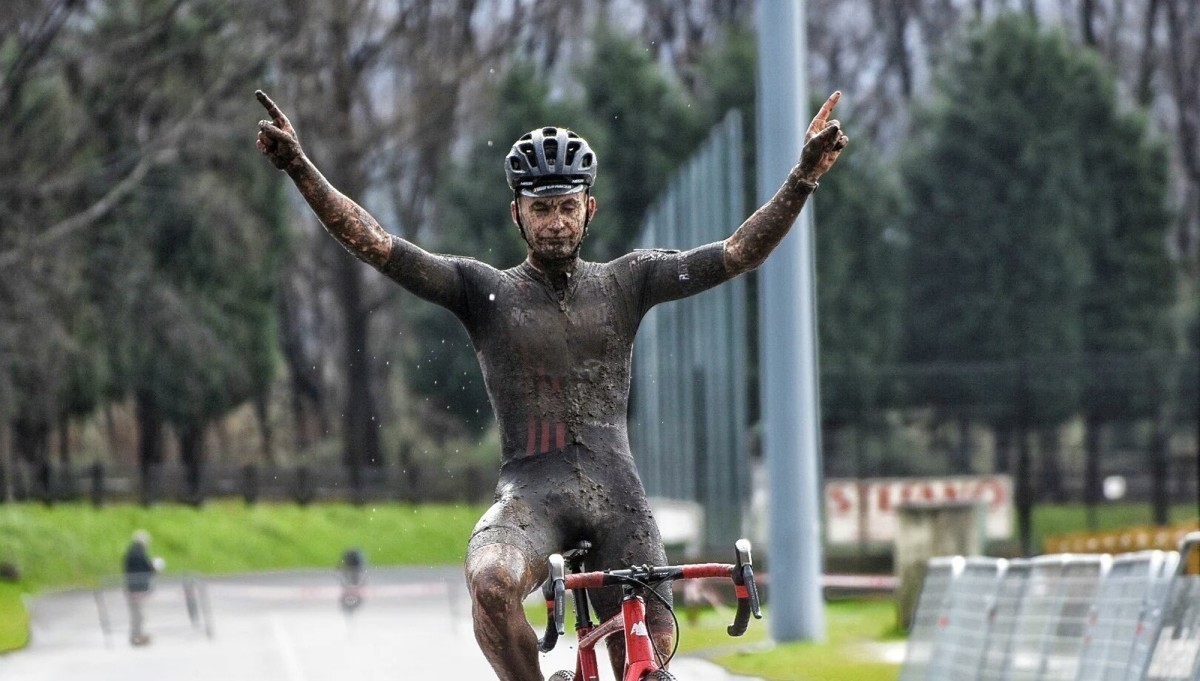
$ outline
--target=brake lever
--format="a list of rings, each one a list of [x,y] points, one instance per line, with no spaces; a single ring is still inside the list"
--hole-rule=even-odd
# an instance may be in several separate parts
[[[762,619],[760,600],[754,577],[750,542],[745,538],[735,541],[735,552],[737,556],[739,570],[742,574],[742,579],[747,591],[747,596],[750,604],[751,612],[755,619]]]
[[[559,636],[565,634],[565,569],[563,557],[559,554],[552,554],[549,559],[549,576],[543,587],[543,595],[547,603],[547,624],[545,634],[539,641],[539,651],[544,652],[550,652],[555,647]]]

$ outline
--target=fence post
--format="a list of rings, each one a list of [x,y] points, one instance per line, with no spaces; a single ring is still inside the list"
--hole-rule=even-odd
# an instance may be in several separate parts
[[[89,486],[91,504],[98,509],[103,506],[105,501],[104,496],[105,492],[104,481],[104,465],[98,461],[90,465],[88,469],[90,485]]]
[[[252,505],[257,502],[259,495],[259,480],[257,472],[257,467],[253,464],[246,464],[242,470],[242,489],[245,502],[248,505]]]
[[[311,478],[310,471],[306,466],[297,467],[296,474],[296,481],[295,496],[297,503],[301,506],[306,506],[313,501],[315,495],[313,487],[313,482]]]

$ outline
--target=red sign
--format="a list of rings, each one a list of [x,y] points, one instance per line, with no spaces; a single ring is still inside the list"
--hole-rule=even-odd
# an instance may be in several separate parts
[[[827,480],[825,488],[826,540],[831,543],[857,543],[864,538],[869,542],[891,542],[895,536],[897,520],[896,507],[906,503],[975,502],[984,506],[986,515],[986,535],[988,539],[1007,539],[1011,537],[1012,481],[1009,476],[960,476],[940,478],[848,479]]]

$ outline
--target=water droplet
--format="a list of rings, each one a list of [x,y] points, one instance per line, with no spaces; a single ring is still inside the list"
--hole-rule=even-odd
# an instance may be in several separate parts
[[[488,296],[489,301],[494,301],[496,297],[494,293],[490,293]]]

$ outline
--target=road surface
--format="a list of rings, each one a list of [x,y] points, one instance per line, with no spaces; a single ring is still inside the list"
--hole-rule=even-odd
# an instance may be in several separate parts
[[[0,680],[13,681],[373,681],[428,678],[484,680],[495,678],[472,637],[467,594],[460,568],[372,569],[363,605],[352,617],[345,617],[338,606],[339,587],[334,571],[291,572],[210,579],[206,584],[207,599],[197,599],[194,620],[190,616],[180,579],[160,578],[147,611],[147,628],[153,644],[138,648],[129,646],[125,603],[116,587],[92,591],[71,591],[40,596],[31,602],[32,643],[24,650],[0,657]],[[682,681],[732,681],[740,678],[705,660],[679,657],[671,663],[672,672]],[[541,660],[545,674],[573,666],[574,639],[568,638]],[[611,672],[602,664],[602,679],[611,679]],[[101,623],[107,619],[107,635]]]

